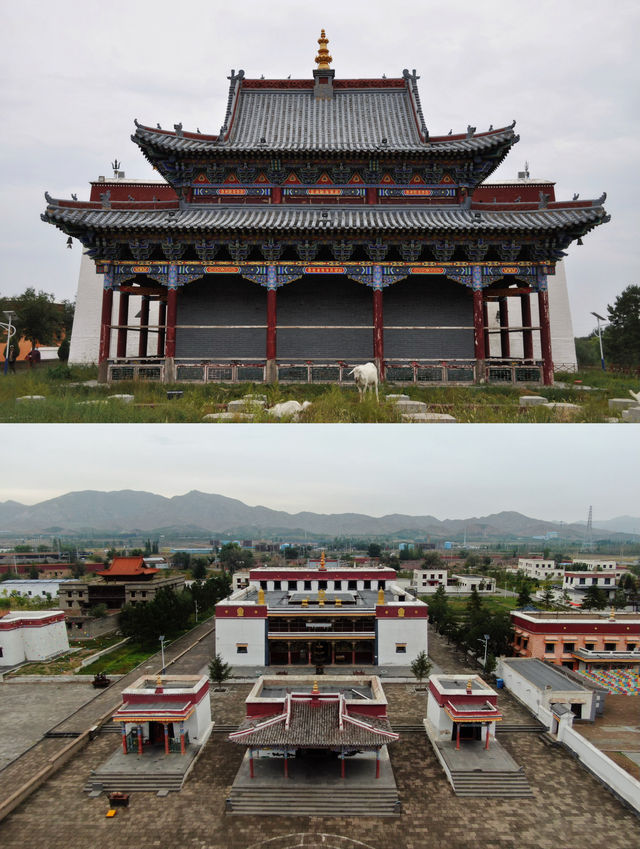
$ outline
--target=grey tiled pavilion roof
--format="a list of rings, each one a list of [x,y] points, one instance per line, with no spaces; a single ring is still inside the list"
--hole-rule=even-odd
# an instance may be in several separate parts
[[[332,100],[315,100],[312,92],[248,91],[240,96],[238,110],[227,141],[199,137],[195,134],[184,135],[138,126],[132,139],[143,147],[150,145],[155,149],[172,153],[205,154],[228,152],[315,152],[374,153],[395,152],[441,154],[470,154],[488,152],[506,147],[518,140],[511,128],[465,137],[437,139],[424,142],[420,139],[407,95],[403,92],[392,91],[336,92]]]
[[[196,231],[270,231],[283,233],[308,232],[362,231],[475,232],[551,231],[574,227],[592,227],[606,220],[606,213],[601,205],[575,208],[549,208],[525,211],[480,211],[455,207],[332,207],[326,210],[320,207],[284,205],[264,206],[239,206],[156,210],[88,208],[84,205],[59,205],[49,203],[43,219],[64,229],[68,227],[92,230],[155,230],[165,232]]]
[[[207,155],[222,153],[294,152],[325,153],[413,153],[426,152],[430,155],[490,154],[502,159],[510,146],[519,140],[512,125],[483,133],[467,132],[459,135],[428,138],[424,125],[416,77],[405,70],[398,79],[334,80],[332,98],[316,98],[312,80],[245,80],[244,71],[231,75],[226,117],[218,136],[184,132],[181,125],[175,125],[176,133],[141,125],[136,121],[136,131],[132,138],[145,152],[176,154]]]
[[[397,735],[393,735],[390,724],[387,719],[355,714],[349,714],[353,718],[367,727],[344,720],[342,731],[339,727],[339,713],[340,707],[337,701],[325,702],[315,705],[305,702],[293,700],[291,706],[291,714],[289,727],[285,728],[284,714],[281,721],[273,723],[262,728],[255,728],[273,717],[261,717],[257,719],[247,719],[239,726],[238,732],[257,729],[239,738],[229,737],[232,742],[257,747],[282,746],[313,748],[342,747],[376,748],[397,739]]]

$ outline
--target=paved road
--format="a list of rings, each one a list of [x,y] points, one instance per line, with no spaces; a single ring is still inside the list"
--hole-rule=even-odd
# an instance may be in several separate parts
[[[120,706],[120,692],[143,674],[155,675],[161,670],[161,655],[158,651],[141,665],[105,689],[97,692],[94,698],[69,715],[51,730],[79,734],[94,726],[106,714]],[[176,674],[195,674],[204,673],[214,650],[214,619],[210,618],[165,648],[165,667]],[[48,761],[69,743],[69,738],[43,738],[0,772],[0,798],[5,798],[47,765]],[[32,698],[47,699],[48,684],[34,685]],[[197,640],[196,645],[176,661],[177,657]],[[14,685],[5,684],[0,686],[10,687]]]

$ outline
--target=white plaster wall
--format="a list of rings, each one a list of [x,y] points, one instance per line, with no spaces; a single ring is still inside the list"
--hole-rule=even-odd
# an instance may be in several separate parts
[[[439,706],[433,695],[429,691],[427,710],[427,719],[430,724],[437,739],[447,740],[451,738],[452,726],[452,722],[443,710]]]
[[[618,795],[636,810],[640,812],[640,782],[634,778],[572,728],[561,725],[558,730],[558,739],[572,750],[584,764]]]
[[[58,596],[60,581],[41,579],[25,580],[24,581],[14,580],[1,583],[1,589],[2,595],[9,595],[16,590],[21,595],[29,597],[39,597],[44,598],[48,592],[53,597]]]
[[[265,660],[265,642],[266,636],[265,619],[238,617],[233,618],[221,617],[216,619],[215,651],[222,656],[223,660],[233,666],[264,666]],[[237,643],[247,644],[248,648],[247,654],[237,654]]]
[[[212,719],[211,714],[211,708],[209,692],[208,691],[197,705],[194,713],[191,718],[193,722],[193,730],[190,726],[189,731],[191,739],[200,741],[210,727]]]
[[[97,273],[94,261],[84,253],[81,258],[73,326],[71,337],[69,363],[74,364],[92,364],[98,362],[103,285],[104,275]],[[141,298],[132,296],[129,301],[128,325],[139,325],[138,313],[141,307]],[[138,349],[138,332],[130,331],[127,338],[127,356],[137,357]],[[147,353],[154,356],[157,349],[157,332],[150,330],[148,334]],[[158,303],[153,301],[150,304],[149,325],[156,325],[158,320]],[[119,304],[119,293],[114,291],[112,314],[112,323],[117,324]],[[112,331],[110,353],[115,356],[117,331]]]
[[[377,619],[378,645],[378,665],[408,666],[417,656],[422,651],[428,652],[428,619],[399,618],[395,617]],[[396,654],[396,643],[406,643],[406,653]]]
[[[552,356],[555,370],[565,370],[572,371],[577,369],[577,363],[565,268],[563,261],[556,264],[556,274],[548,277],[548,293],[552,350]],[[512,297],[507,300],[508,306],[509,325],[513,327],[522,327],[522,319],[520,298]],[[523,356],[522,333],[510,333],[510,344],[511,354],[515,359]],[[491,302],[488,307],[489,329],[499,329],[497,315],[499,307],[497,302]],[[500,333],[490,333],[490,352],[493,357],[501,357]],[[538,298],[534,292],[530,297],[532,326],[539,326]],[[533,332],[533,350],[535,359],[541,359],[540,335],[538,331]]]
[[[0,647],[2,650],[2,655],[0,662],[3,666],[11,666],[22,662],[26,660],[24,645],[24,641],[22,635],[22,628],[9,631],[0,631]]]
[[[25,655],[27,660],[43,660],[61,652],[69,650],[69,646],[66,626],[64,620],[40,627],[25,627],[20,629],[23,635]]]

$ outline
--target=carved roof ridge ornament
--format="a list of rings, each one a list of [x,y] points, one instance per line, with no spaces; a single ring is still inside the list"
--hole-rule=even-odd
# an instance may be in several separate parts
[[[321,28],[321,33],[317,43],[320,45],[315,61],[319,70],[329,69],[332,61],[332,57],[327,48],[329,41],[326,37],[325,30]]]

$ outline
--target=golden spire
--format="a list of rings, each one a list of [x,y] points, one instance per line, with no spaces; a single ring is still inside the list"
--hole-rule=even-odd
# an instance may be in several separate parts
[[[260,605],[264,605],[265,603],[265,594],[264,590],[261,586],[258,590],[258,604]]]
[[[380,605],[384,605],[385,603],[385,595],[384,591],[381,587],[378,592],[378,597],[377,604]]]
[[[312,693],[315,694],[319,694],[319,690],[318,681],[316,680],[314,680],[312,689]]]
[[[322,28],[320,37],[318,40],[319,47],[318,54],[315,59],[319,70],[325,70],[329,69],[332,58],[326,46],[329,42],[329,41],[326,37],[324,28],[323,30]]]
[[[325,552],[326,551],[322,550],[321,555],[320,566],[320,570],[325,570]]]

